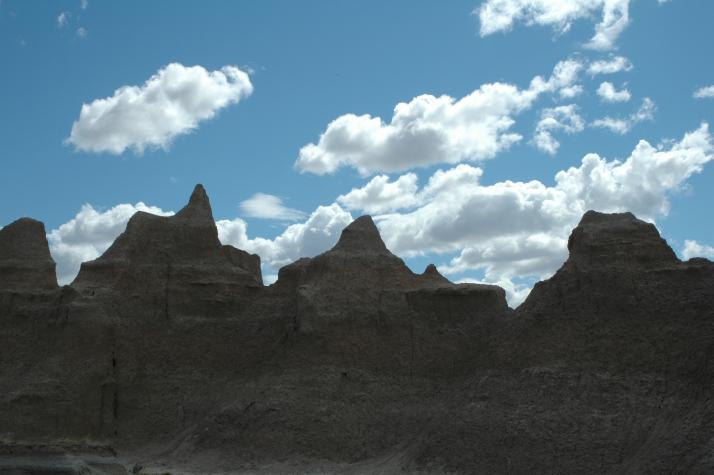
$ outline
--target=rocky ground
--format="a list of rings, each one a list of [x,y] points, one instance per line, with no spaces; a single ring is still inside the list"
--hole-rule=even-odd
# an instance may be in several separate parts
[[[525,303],[513,311],[506,304],[504,290],[494,286],[450,283],[432,267],[416,275],[385,247],[371,218],[362,216],[345,229],[337,246],[323,254],[282,268],[277,283],[263,287],[258,257],[219,243],[208,197],[199,184],[186,207],[172,218],[136,213],[121,236],[99,259],[84,264],[73,284],[58,288],[42,223],[24,218],[0,230],[0,474],[64,473],[714,473],[714,264],[703,258],[681,263],[653,226],[626,214],[587,213],[570,237],[568,261],[550,280],[538,283]]]

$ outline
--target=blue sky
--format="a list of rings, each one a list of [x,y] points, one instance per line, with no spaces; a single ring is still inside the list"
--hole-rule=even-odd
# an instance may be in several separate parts
[[[387,244],[417,272],[433,261],[453,280],[489,281],[505,286],[513,305],[522,300],[533,282],[554,272],[566,256],[564,241],[584,210],[631,211],[656,224],[680,256],[714,255],[711,205],[714,201],[714,166],[709,131],[701,125],[714,119],[714,67],[707,55],[714,45],[714,3],[708,0],[594,0],[564,9],[555,1],[537,0],[528,8],[522,0],[350,2],[345,1],[179,2],[36,1],[2,0],[0,12],[2,187],[0,191],[0,225],[28,215],[45,222],[61,281],[69,282],[79,263],[102,253],[137,208],[167,213],[181,209],[196,182],[206,185],[223,241],[262,255],[266,277],[291,260],[328,249],[349,220],[368,211],[374,215]],[[596,73],[602,63],[619,71]],[[395,107],[402,102],[401,115],[392,122]],[[585,167],[582,161],[587,154],[598,154]],[[167,92],[178,83],[187,88]]]

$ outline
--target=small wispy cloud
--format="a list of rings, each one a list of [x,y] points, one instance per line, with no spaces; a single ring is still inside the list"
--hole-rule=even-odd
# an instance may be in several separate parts
[[[70,18],[71,17],[71,13],[64,11],[58,15],[56,22],[57,22],[57,27],[59,28],[63,28],[67,26]]]
[[[79,27],[76,31],[76,36],[81,39],[82,39],[86,38],[87,34],[87,30],[83,27]]]
[[[611,74],[629,71],[634,67],[628,58],[621,56],[614,56],[607,60],[600,60],[590,63],[587,69],[588,74],[593,76],[601,74]]]
[[[563,131],[569,134],[574,134],[583,131],[585,126],[585,122],[578,112],[578,107],[573,104],[570,105],[560,106],[553,108],[547,108],[542,111],[540,120],[537,124],[531,144],[540,150],[550,155],[555,155],[560,147],[559,141],[554,138],[553,132],[558,131]]]
[[[614,85],[610,82],[605,82],[601,83],[597,91],[597,95],[605,102],[628,102],[631,98],[631,93],[627,89],[617,90]]]
[[[712,86],[702,87],[698,89],[693,93],[693,97],[698,99],[713,98],[714,98],[714,85],[710,85]]]
[[[296,209],[290,208],[284,205],[281,197],[263,193],[256,193],[250,198],[240,203],[240,207],[245,216],[257,218],[288,221],[296,221],[304,218],[306,214]]]
[[[631,130],[633,126],[641,122],[646,121],[653,120],[656,109],[656,104],[649,98],[645,98],[639,109],[625,118],[613,118],[608,116],[594,121],[591,125],[595,127],[608,129],[613,132],[618,134],[623,135]]]

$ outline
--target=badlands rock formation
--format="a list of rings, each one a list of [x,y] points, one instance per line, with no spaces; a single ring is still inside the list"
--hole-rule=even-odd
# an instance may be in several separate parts
[[[7,290],[23,290],[37,292],[56,289],[58,287],[55,272],[55,264],[50,254],[44,226],[41,222],[28,218],[21,218],[10,224],[0,230],[0,289]]]
[[[0,473],[396,473],[713,473],[714,463],[714,264],[702,258],[681,263],[654,227],[627,213],[611,215],[588,212],[570,237],[568,262],[549,280],[538,283],[525,303],[515,310],[507,307],[504,291],[496,286],[450,283],[432,266],[417,275],[386,248],[372,219],[365,215],[349,225],[331,251],[284,266],[275,285],[262,286],[259,258],[219,242],[207,195],[199,184],[186,207],[170,218],[137,213],[114,244],[98,259],[84,264],[72,285],[57,287],[42,224],[25,218],[0,230]]]

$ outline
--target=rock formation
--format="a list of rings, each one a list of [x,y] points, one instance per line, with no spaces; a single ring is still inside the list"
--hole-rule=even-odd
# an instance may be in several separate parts
[[[151,305],[157,316],[167,318],[171,314],[205,313],[219,311],[244,293],[247,287],[262,287],[259,257],[228,245],[222,246],[219,240],[208,197],[202,185],[196,185],[187,205],[174,216],[164,217],[138,211],[129,221],[125,230],[102,256],[93,261],[84,263],[71,287],[83,294],[118,293],[138,299],[137,305]]]
[[[40,291],[57,289],[57,282],[55,272],[55,264],[50,254],[44,226],[41,222],[28,218],[21,218],[8,225],[0,230],[0,289],[7,290],[30,291]]]
[[[259,258],[219,242],[206,192],[199,184],[186,207],[170,218],[137,213],[119,238],[100,258],[84,264],[73,285],[57,288],[42,223],[23,219],[0,231],[0,472],[123,473],[199,472],[270,473],[710,473],[714,471],[714,339],[714,264],[702,258],[681,263],[653,226],[630,215],[587,212],[569,240],[569,259],[553,277],[537,284],[525,303],[513,311],[506,304],[504,291],[496,286],[451,283],[432,266],[417,275],[386,248],[372,219],[365,215],[349,225],[331,251],[284,266],[275,285],[262,286]]]
[[[387,249],[371,216],[361,216],[344,229],[338,242],[332,249],[311,259],[302,259],[281,269],[276,287],[295,297],[296,325],[306,331],[332,324],[343,319],[353,321],[368,320],[372,316],[388,313],[399,315],[409,314],[412,309],[408,307],[413,294],[432,295],[458,289],[453,295],[478,295],[489,307],[484,305],[467,310],[464,315],[488,311],[503,313],[507,308],[504,291],[496,286],[471,284],[455,285],[439,274],[432,264],[423,275],[414,274],[402,261]],[[305,317],[304,313],[310,313],[310,318]]]

